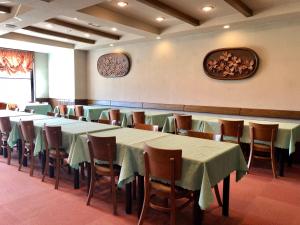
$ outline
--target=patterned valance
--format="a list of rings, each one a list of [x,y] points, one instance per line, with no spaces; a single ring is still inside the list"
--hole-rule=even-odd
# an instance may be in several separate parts
[[[18,73],[26,73],[32,71],[33,67],[34,56],[33,52],[24,51],[18,50],[6,49],[0,48],[0,72],[7,72],[7,74],[12,75]]]

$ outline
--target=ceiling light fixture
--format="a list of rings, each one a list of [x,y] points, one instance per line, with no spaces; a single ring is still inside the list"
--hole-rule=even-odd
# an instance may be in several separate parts
[[[50,24],[46,24],[46,27],[50,29],[52,29],[54,27]]]
[[[156,21],[161,22],[165,20],[165,18],[163,17],[158,17],[157,16]]]
[[[76,18],[72,18],[76,21],[79,19],[75,17]]]
[[[162,38],[159,36],[157,36],[156,39],[159,40]]]
[[[4,11],[0,11],[0,14],[6,14],[6,12]]]
[[[113,47],[115,45],[113,44],[109,44],[110,47]]]
[[[230,27],[230,25],[224,25],[223,28],[225,29],[229,29]]]
[[[118,29],[114,27],[110,29],[113,31],[116,32],[117,30]]]
[[[129,3],[122,1],[120,1],[116,4],[120,7],[126,7],[128,4]]]
[[[85,33],[84,36],[86,37],[90,37],[90,34],[89,33]]]
[[[206,5],[208,6],[205,6],[201,9],[205,12],[208,12],[212,10],[214,7],[211,5]]]

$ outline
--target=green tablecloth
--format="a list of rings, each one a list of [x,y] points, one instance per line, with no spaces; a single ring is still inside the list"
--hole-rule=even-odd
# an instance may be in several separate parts
[[[271,121],[255,120],[244,120],[244,126],[243,135],[241,139],[241,142],[248,143],[250,143],[250,137],[249,122],[259,123],[266,124],[279,124],[279,128],[276,141],[275,143],[275,147],[276,147],[289,150],[289,154],[291,154],[296,151],[295,150],[295,144],[300,141],[300,124],[292,123],[287,123],[279,121],[275,121],[277,120],[275,119]],[[203,121],[203,131],[206,132],[220,133],[220,127],[218,121],[218,119],[212,118],[210,119],[205,120],[207,121]],[[232,118],[223,118],[221,119],[232,120]]]
[[[173,133],[175,132],[175,127],[174,122],[175,124],[174,116],[169,116],[165,121],[164,125],[163,126],[162,132]],[[193,118],[192,121],[192,130],[201,131],[203,130],[203,124],[202,120],[196,119]]]
[[[139,173],[140,175],[144,175],[144,169],[143,150],[145,142],[146,144],[156,147],[170,149],[182,149],[183,153],[182,179],[177,184],[177,185],[190,190],[201,190],[199,204],[202,209],[206,209],[213,201],[213,194],[210,188],[226,177],[233,171],[237,171],[236,176],[237,181],[246,173],[247,169],[246,163],[239,145],[229,143],[219,142],[201,139],[168,134],[164,133],[138,130],[127,128],[122,129],[106,131],[105,132],[93,133],[93,135],[102,137],[109,136],[116,136],[117,142],[117,154],[116,163],[121,166],[121,170],[118,184],[120,187],[134,179],[135,173]],[[77,163],[84,161],[90,161],[88,151],[86,135],[80,135],[76,142],[76,148],[74,149],[81,158]]]
[[[133,124],[132,117],[133,112],[142,111],[146,112],[145,113],[145,123],[147,124],[154,125],[158,125],[159,127],[163,127],[167,118],[173,115],[173,113],[167,111],[153,110],[145,110],[138,108],[120,108],[121,120],[121,125],[122,127],[126,127]],[[101,113],[100,118],[103,119],[109,119],[109,110],[105,110]]]
[[[38,114],[47,115],[47,112],[51,112],[52,110],[52,109],[51,105],[47,104],[36,104],[34,105],[26,105],[25,108],[26,109],[30,110],[33,109],[35,114]]]
[[[85,117],[87,121],[97,120],[99,119],[102,112],[102,111],[107,110],[110,108],[107,106],[101,106],[93,105],[87,106],[85,105],[83,106],[84,110],[84,117]],[[75,115],[75,106],[73,105],[69,105],[67,106],[68,110],[68,115]],[[59,108],[57,105],[54,110],[55,113],[59,113]]]

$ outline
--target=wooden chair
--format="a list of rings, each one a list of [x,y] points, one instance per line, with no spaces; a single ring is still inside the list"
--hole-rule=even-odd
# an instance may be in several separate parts
[[[43,132],[45,146],[46,152],[45,151],[46,157],[45,165],[43,173],[42,181],[44,181],[46,175],[49,169],[50,158],[54,159],[55,171],[56,178],[55,185],[55,189],[58,189],[59,182],[60,176],[60,172],[62,165],[62,163],[67,163],[68,154],[66,153],[62,147],[62,134],[61,127],[59,126],[45,126]]]
[[[187,135],[191,137],[202,138],[202,139],[215,140],[215,134],[211,133],[202,132],[190,130],[188,132],[187,130]],[[218,186],[218,184],[217,183],[214,187],[215,195],[219,206],[222,207],[223,204],[222,203]]]
[[[18,111],[18,105],[13,103],[9,103],[8,105],[7,103],[7,109],[10,110],[14,111]]]
[[[99,137],[88,135],[88,146],[90,155],[91,163],[91,180],[90,184],[88,197],[87,201],[87,205],[89,205],[94,192],[96,180],[97,175],[110,177],[111,187],[113,206],[113,213],[117,215],[117,198],[116,194],[117,190],[116,188],[115,177],[119,175],[119,171],[118,167],[114,165],[114,161],[116,158],[116,137]],[[95,162],[95,160],[99,160],[108,162],[108,164],[102,165]]]
[[[98,123],[107,124],[111,124],[111,121],[109,120],[104,119],[100,119],[99,118]]]
[[[54,112],[53,112],[47,112],[47,116],[53,116],[54,118],[55,114]]]
[[[134,128],[137,129],[147,130],[152,131],[158,131],[159,129],[158,125],[152,125],[140,123],[135,123],[135,124]]]
[[[229,142],[234,143],[240,144],[240,139],[242,136],[243,135],[244,121],[239,121],[223,120],[219,119],[220,128],[221,136],[221,141]],[[226,136],[235,138],[237,140],[224,140],[225,135]]]
[[[133,127],[134,127],[136,123],[143,124],[145,124],[145,112],[141,111],[137,111],[139,112],[133,112],[132,115],[132,119],[133,125],[132,123]]]
[[[166,212],[170,212],[170,220],[171,225],[175,225],[176,215],[176,211],[185,207],[193,201],[193,197],[192,192],[175,186],[175,182],[181,179],[182,161],[182,150],[170,150],[154,148],[149,146],[145,145],[144,149],[145,175],[144,179],[145,185],[144,202],[141,214],[138,225],[142,225],[144,221],[146,213],[149,207],[161,211]],[[166,200],[170,200],[166,206],[159,205],[152,201],[156,197],[160,197]],[[157,179],[161,179],[170,183],[170,185],[165,184],[153,179],[154,176],[156,180]],[[186,198],[188,200],[181,201],[181,205],[176,206],[176,200],[182,199]]]
[[[34,149],[35,145],[34,140],[35,142],[35,136],[34,125],[32,120],[28,121],[20,121],[20,130],[22,146],[22,154],[21,161],[19,167],[19,172],[22,168],[25,156],[29,155],[30,157],[30,176],[33,176],[35,160],[34,159]]]
[[[0,110],[5,110],[7,108],[7,104],[5,103],[0,102]]]
[[[59,105],[59,111],[60,115],[67,115],[68,114],[68,110],[67,105],[63,104],[61,105]]]
[[[0,117],[0,131],[1,149],[7,151],[7,156],[8,156],[7,160],[7,164],[10,165],[11,157],[11,149],[7,143],[8,138],[11,131],[11,125],[9,117]]]
[[[262,159],[271,161],[272,170],[274,179],[275,178],[277,178],[276,168],[277,168],[276,160],[275,155],[275,148],[274,144],[276,140],[278,129],[279,124],[265,124],[249,123],[250,131],[250,137],[251,141],[250,148],[250,154],[248,162],[248,169],[250,170],[253,159],[254,158]]]
[[[111,124],[120,126],[121,125],[121,121],[120,116],[121,118],[120,111],[119,109],[111,109],[109,112],[109,119],[111,122]]]
[[[75,115],[78,117],[83,117],[84,115],[84,109],[82,105],[75,105]]]
[[[187,130],[191,130],[192,128],[192,116],[190,115],[184,115],[174,114],[174,122],[175,134],[185,134]]]
[[[33,109],[24,109],[24,112],[31,113],[35,113],[35,110]]]
[[[67,116],[66,117],[66,118],[75,120],[79,120],[79,117],[74,115],[69,115]]]

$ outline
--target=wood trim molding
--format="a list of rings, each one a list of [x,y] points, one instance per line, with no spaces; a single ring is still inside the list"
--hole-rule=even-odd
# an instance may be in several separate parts
[[[6,6],[2,5],[0,5],[0,11],[5,13],[9,13],[7,14],[11,13],[11,7]]]
[[[240,115],[245,116],[250,116],[269,117],[278,118],[291,119],[295,119],[299,120],[300,118],[300,111],[281,110],[263,109],[244,108],[241,108],[240,113]]]
[[[88,104],[91,105],[101,105],[110,106],[110,102],[112,101],[108,100],[94,100],[88,99]]]
[[[184,105],[176,104],[171,104],[155,103],[147,103],[143,102],[143,108],[148,109],[159,109],[168,110],[183,111],[184,107]]]
[[[177,9],[158,0],[136,0],[148,6],[161,11],[180,20],[181,20],[194,26],[198,26],[200,25],[200,21],[196,18],[192,17],[192,16],[185,13]]]
[[[118,101],[114,101],[112,100],[110,105],[113,106],[120,107],[141,108],[143,107],[143,104],[140,102],[134,102]]]
[[[235,115],[239,115],[240,111],[240,108],[229,107],[225,107],[209,106],[205,106],[189,105],[185,105],[184,107],[184,111],[189,112],[194,112],[209,113],[224,114]]]

